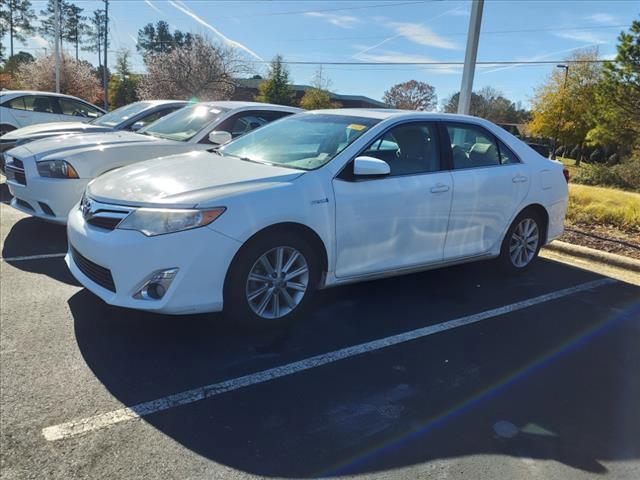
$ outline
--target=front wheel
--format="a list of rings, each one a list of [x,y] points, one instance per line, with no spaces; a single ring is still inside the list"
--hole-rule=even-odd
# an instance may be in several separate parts
[[[538,216],[533,212],[525,211],[516,218],[509,229],[503,241],[500,256],[498,260],[503,270],[509,272],[520,272],[526,270],[537,256],[542,245],[542,225]]]
[[[236,320],[245,325],[268,328],[282,325],[290,322],[303,313],[315,290],[319,279],[318,264],[308,243],[302,239],[280,233],[274,233],[251,241],[239,252],[230,269],[225,296],[225,310]]]

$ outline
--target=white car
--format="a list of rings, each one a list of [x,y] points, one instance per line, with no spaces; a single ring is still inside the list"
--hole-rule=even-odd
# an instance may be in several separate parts
[[[33,124],[57,122],[85,122],[98,117],[106,113],[103,109],[76,97],[56,93],[35,91],[14,91],[6,90],[0,92],[0,136],[13,130]]]
[[[136,131],[166,115],[186,106],[189,102],[176,100],[150,100],[135,102],[119,108],[87,122],[74,121],[64,122],[40,123],[16,129],[7,133],[0,137],[0,170],[4,171],[4,165],[3,152],[32,141],[53,136],[72,133],[95,133],[110,132],[122,130],[131,130]]]
[[[71,211],[67,228],[69,245],[66,261],[76,279],[109,304],[171,314],[220,311],[223,307],[241,321],[268,325],[285,322],[300,314],[316,289],[495,257],[508,271],[526,270],[544,244],[561,235],[567,203],[567,183],[560,163],[545,159],[512,135],[488,121],[472,117],[418,112],[349,109],[318,111],[291,116],[252,132],[213,152],[197,152],[152,160],[105,174],[89,184],[80,204]]]
[[[198,103],[183,108],[156,121],[135,133],[125,131],[77,135],[64,135],[38,140],[19,146],[4,153],[7,182],[12,198],[10,205],[23,212],[56,223],[66,223],[69,210],[80,200],[83,191],[90,180],[108,171],[127,165],[149,159],[197,150],[207,150],[279,118],[301,111],[297,108],[249,102],[220,101]]]

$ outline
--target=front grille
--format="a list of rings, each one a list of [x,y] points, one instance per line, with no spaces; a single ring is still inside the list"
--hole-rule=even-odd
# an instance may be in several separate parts
[[[118,224],[122,221],[122,218],[106,217],[101,217],[97,216],[90,219],[88,221],[89,224],[96,227],[107,230],[114,230]]]
[[[22,185],[26,185],[27,183],[24,169],[24,165],[22,161],[13,157],[8,156],[4,155],[5,162],[4,167],[5,173],[7,177],[7,180],[12,180]]]
[[[94,282],[102,287],[115,293],[116,290],[112,275],[110,270],[93,262],[82,255],[72,246],[70,246],[71,252],[74,262],[80,271]]]

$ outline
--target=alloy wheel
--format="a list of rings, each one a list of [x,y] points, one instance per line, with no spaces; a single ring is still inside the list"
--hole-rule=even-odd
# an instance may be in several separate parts
[[[510,240],[509,249],[509,254],[513,265],[519,268],[526,267],[536,255],[539,241],[539,231],[537,223],[531,218],[524,218],[516,227],[513,232]]]
[[[261,318],[268,319],[278,319],[292,312],[302,301],[307,290],[309,282],[309,267],[305,258],[299,251],[292,247],[280,246],[270,250],[259,257],[248,274],[245,291],[247,301],[252,311]]]

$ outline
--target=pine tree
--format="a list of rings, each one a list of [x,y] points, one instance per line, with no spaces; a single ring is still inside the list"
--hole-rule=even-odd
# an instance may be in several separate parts
[[[3,0],[0,12],[0,37],[8,33],[10,40],[9,56],[14,56],[14,39],[22,43],[26,42],[27,36],[35,32],[35,27],[33,23],[36,17],[33,11],[30,0]]]
[[[267,79],[259,85],[259,93],[255,98],[256,101],[261,102],[285,105],[295,105],[296,101],[295,94],[291,86],[289,78],[289,73],[286,67],[283,63],[283,59],[281,55],[277,55],[272,61],[270,65],[270,70]]]
[[[90,18],[85,34],[87,40],[87,44],[81,50],[97,53],[98,57],[98,66],[102,67],[102,56],[104,39],[105,17],[105,11],[101,9],[93,11],[93,17]]]
[[[65,17],[66,22],[62,27],[62,38],[74,44],[75,48],[75,56],[77,60],[79,56],[79,47],[83,36],[88,32],[89,27],[86,22],[87,18],[81,15],[84,9],[70,3],[66,5],[67,11]]]

